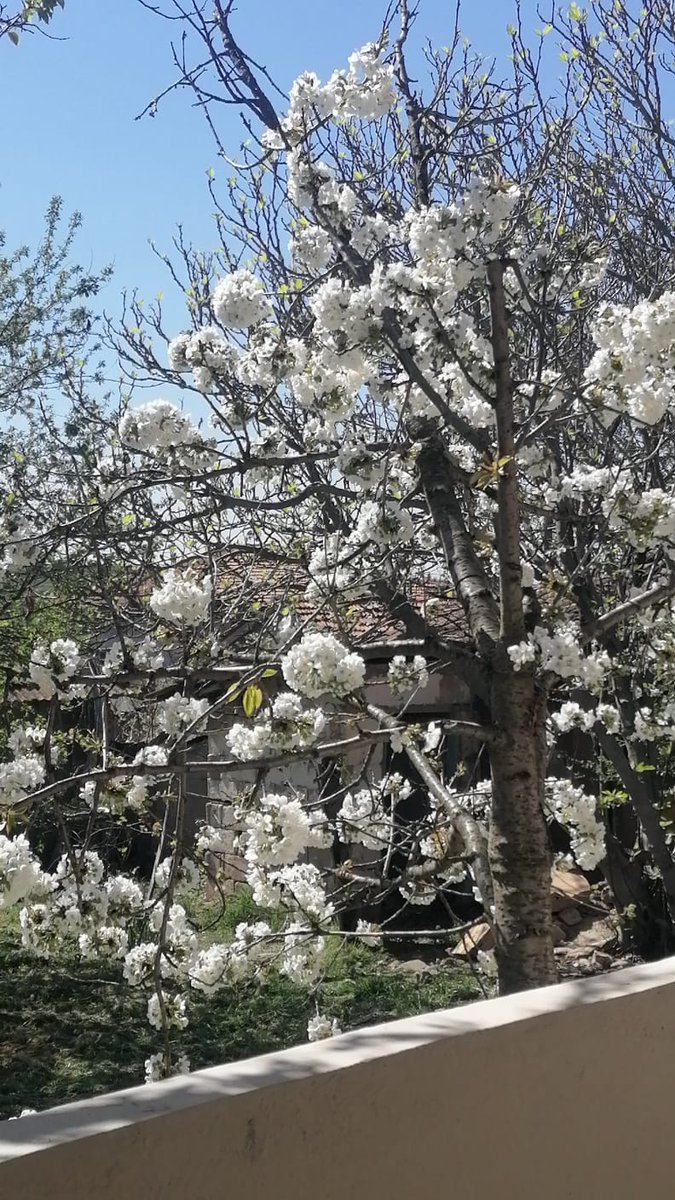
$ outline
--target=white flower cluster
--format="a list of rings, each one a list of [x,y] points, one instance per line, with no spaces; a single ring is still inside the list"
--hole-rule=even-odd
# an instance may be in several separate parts
[[[626,411],[635,420],[648,425],[656,424],[672,406],[675,386],[675,292],[665,292],[655,300],[645,299],[631,308],[623,305],[607,305],[593,326],[593,337],[598,348],[585,372],[590,396],[602,405],[619,412]]]
[[[262,283],[252,272],[246,269],[240,269],[226,276],[216,285],[212,298],[212,307],[217,320],[225,327],[237,329],[245,329],[258,324],[273,314],[272,306],[264,291]]]
[[[456,204],[448,205],[436,204],[422,209],[410,209],[406,215],[410,250],[417,261],[424,269],[427,281],[437,285],[442,278],[447,278],[447,262],[454,263],[461,254],[466,255],[468,243],[479,237],[483,247],[491,246],[498,238],[502,227],[512,214],[520,197],[520,190],[516,185],[495,183],[475,174],[469,181],[464,193]],[[465,278],[468,284],[471,273]]]
[[[42,786],[45,779],[45,763],[34,755],[18,755],[10,762],[0,764],[0,804],[4,807],[14,805]]]
[[[365,662],[357,653],[348,651],[332,634],[308,633],[280,660],[286,683],[294,690],[309,697],[318,697],[327,693],[341,698],[362,688],[365,678]]]
[[[326,922],[334,914],[334,905],[328,901],[319,868],[310,863],[296,863],[282,867],[270,876],[272,884],[280,889],[283,903],[292,910],[297,910],[307,919],[313,922]]]
[[[212,325],[203,327],[195,331],[181,333],[168,344],[168,361],[172,369],[179,373],[192,372],[194,384],[201,391],[206,393],[214,389],[219,381],[231,374],[236,365],[236,352],[234,347],[227,342],[220,329]]]
[[[148,636],[143,639],[139,644],[131,647],[131,655],[135,667],[142,670],[148,670],[153,671],[161,669],[164,664],[164,653],[160,647]]]
[[[434,814],[432,809],[432,818],[434,825],[431,831],[427,836],[420,838],[419,849],[424,858],[439,865],[434,881],[444,886],[450,884],[457,884],[463,881],[467,873],[467,867],[464,861],[458,856],[453,839],[454,829],[452,823],[438,824],[438,813]]]
[[[395,501],[367,501],[362,507],[352,538],[357,544],[371,542],[383,547],[409,542],[414,534],[414,526],[410,514]]]
[[[20,726],[14,728],[8,739],[8,747],[16,757],[23,755],[33,756],[44,748],[47,736],[47,727],[42,725]],[[52,764],[57,765],[60,760],[62,751],[58,741],[50,740],[50,749]]]
[[[611,664],[609,657],[605,651],[598,651],[585,655],[578,645],[576,631],[571,628],[562,628],[550,636],[542,627],[537,627],[534,632],[534,637],[541,653],[541,664],[543,669],[554,673],[562,678],[578,678],[593,691],[600,687]]]
[[[34,562],[39,552],[39,546],[36,540],[36,531],[32,524],[24,516],[10,520],[0,520],[0,576],[17,572]]]
[[[84,959],[93,959],[108,958],[113,960],[124,959],[128,952],[129,937],[126,929],[118,925],[107,925],[103,924],[90,933],[83,933],[79,935],[78,941],[80,956]]]
[[[660,712],[656,712],[647,705],[643,705],[635,714],[633,738],[637,740],[649,742],[661,739],[671,741],[675,739],[675,701],[669,701],[662,708]]]
[[[130,986],[137,987],[151,977],[158,951],[157,943],[145,942],[134,946],[126,953],[124,963],[124,979]]]
[[[332,260],[334,253],[333,243],[328,233],[319,226],[311,225],[306,218],[302,218],[295,228],[289,246],[289,251],[294,262],[297,266],[304,267],[311,272],[316,273],[325,269]]]
[[[309,1042],[315,1042],[329,1039],[342,1033],[337,1019],[318,1014],[308,1020],[307,1035]]]
[[[0,908],[14,905],[34,895],[46,890],[46,878],[24,833],[11,838],[0,832]]]
[[[553,713],[551,717],[552,722],[559,732],[566,733],[576,728],[586,731],[594,730],[596,723],[600,722],[609,733],[616,733],[620,727],[620,715],[614,705],[603,703],[598,704],[595,709],[584,709],[576,701],[565,701],[557,712]]]
[[[365,491],[374,487],[384,477],[385,463],[379,459],[360,442],[350,442],[345,444],[339,449],[337,457],[338,464],[346,480],[360,490]]]
[[[142,915],[144,907],[144,894],[136,881],[124,876],[104,877],[104,865],[96,853],[88,851],[77,856],[75,865],[66,854],[59,861],[54,871],[44,877],[44,902],[34,903],[21,910],[20,917],[23,944],[41,957],[48,957],[52,949],[67,938],[76,938],[83,957],[98,955],[121,958],[127,947],[126,925]]]
[[[161,619],[176,624],[196,625],[208,615],[212,592],[211,577],[206,576],[199,580],[189,573],[181,573],[173,568],[164,572],[162,585],[151,593],[149,603],[151,608]]]
[[[577,678],[592,690],[596,691],[600,688],[612,662],[605,651],[595,651],[585,656],[578,644],[578,633],[571,627],[562,627],[552,635],[539,625],[528,640],[508,647],[507,651],[515,670],[521,670],[525,666],[538,660],[543,670],[552,672],[562,678]]]
[[[659,488],[636,491],[629,487],[620,489],[617,485],[604,500],[602,507],[611,529],[625,533],[631,545],[641,551],[662,542],[675,543],[675,497]]]
[[[535,662],[537,657],[537,648],[534,641],[528,640],[510,645],[507,649],[508,655],[513,665],[514,670],[519,671],[529,664]]]
[[[193,445],[202,441],[200,433],[191,418],[170,402],[159,399],[136,408],[127,410],[119,423],[119,435],[122,443],[138,451],[149,452],[164,451],[184,445]]]
[[[429,684],[429,674],[426,660],[423,656],[417,655],[410,661],[406,660],[403,655],[395,655],[388,666],[387,681],[392,692],[396,695],[401,695],[413,689],[423,689]]]
[[[59,684],[64,684],[75,675],[80,665],[81,658],[79,648],[73,640],[60,638],[50,643],[48,648],[40,642],[33,648],[29,664],[29,676],[45,699],[50,699],[56,694]]]
[[[184,696],[177,692],[160,702],[157,708],[157,720],[159,728],[171,736],[179,735],[196,721],[203,717],[209,708],[209,701],[205,699],[197,699]]]
[[[279,973],[285,976],[298,985],[310,986],[316,979],[322,968],[325,941],[323,937],[317,937],[315,931],[303,918],[291,920],[284,932],[283,954],[279,968]]]
[[[412,784],[393,771],[385,778],[355,792],[346,793],[337,818],[341,840],[346,844],[355,843],[380,852],[386,849],[394,835],[394,808],[396,803],[409,797],[412,792]],[[391,801],[386,807],[384,801],[388,796]]]
[[[590,494],[601,493],[606,493],[612,482],[612,472],[607,468],[594,467],[584,464],[578,464],[567,474],[560,476],[557,487],[554,491],[553,498],[571,499],[580,499]]]
[[[273,133],[264,135],[264,143],[270,150],[281,150],[286,143],[295,144],[316,120],[354,118],[362,120],[375,120],[386,114],[395,104],[397,99],[391,66],[382,61],[379,48],[373,44],[367,44],[349,57],[349,71],[335,71],[324,86],[314,73],[307,72],[297,78],[291,87],[289,111],[281,123],[283,134]]]
[[[566,779],[547,778],[546,783],[547,805],[551,816],[555,817],[568,831],[571,837],[571,851],[579,867],[584,870],[593,870],[601,863],[605,856],[604,827],[596,818],[596,800]]]
[[[226,737],[231,753],[243,761],[257,760],[276,753],[304,749],[314,744],[325,728],[327,719],[321,709],[305,709],[299,696],[293,693],[280,693],[273,700],[270,716],[262,716],[247,724],[235,723],[227,732]]]
[[[597,719],[595,711],[582,708],[576,701],[566,701],[561,706],[558,712],[552,714],[551,719],[556,728],[562,733],[566,733],[574,729],[589,731],[593,729]]]
[[[205,823],[201,825],[195,844],[197,854],[225,854],[229,848],[229,830],[222,826],[215,826]]]
[[[367,590],[367,581],[364,577],[364,566],[362,555],[355,552],[351,537],[344,539],[338,532],[325,535],[322,543],[317,544],[310,557],[308,564],[308,571],[311,578],[306,591],[308,599],[316,599],[337,593],[345,600],[355,600]]]
[[[260,921],[251,923],[241,923],[236,926],[234,938],[230,944],[213,944],[200,950],[190,965],[190,983],[193,989],[210,994],[229,984],[238,982],[258,964],[264,962],[268,954],[271,929],[268,923]]]
[[[161,767],[166,766],[168,759],[168,754],[165,746],[157,745],[146,745],[138,751],[133,760],[134,765],[145,765],[155,767]]]
[[[269,870],[259,865],[250,864],[246,878],[252,892],[255,903],[264,908],[275,908],[282,907],[294,913],[299,913],[305,921],[316,923],[328,921],[334,912],[334,906],[327,898],[321,872],[313,863],[296,863]]]
[[[417,879],[413,878],[401,883],[399,887],[399,891],[404,900],[411,904],[421,906],[428,906],[432,904],[437,900],[439,893],[439,886],[433,882],[428,882],[422,879]]]
[[[178,1058],[167,1074],[166,1060],[164,1052],[157,1052],[145,1060],[145,1083],[158,1082],[170,1076],[190,1074],[190,1062],[187,1056],[183,1055]]]
[[[190,891],[198,887],[200,880],[198,868],[192,859],[184,855],[178,864],[175,876],[176,890]],[[155,892],[163,892],[167,887],[174,868],[174,856],[168,855],[158,866],[155,873]]]
[[[265,793],[256,802],[255,807],[242,813],[244,832],[242,836],[245,859],[250,868],[288,865],[293,863],[310,847],[325,848],[332,845],[333,836],[323,811],[308,811],[298,799],[290,799],[283,794]]]
[[[182,995],[176,994],[172,996],[162,993],[161,1000],[164,1010],[164,1018],[167,1027],[184,1028],[188,1026],[188,1019],[186,1011],[186,1000]],[[159,995],[155,993],[149,997],[147,1005],[147,1018],[150,1025],[160,1031],[163,1027],[162,1013]]]

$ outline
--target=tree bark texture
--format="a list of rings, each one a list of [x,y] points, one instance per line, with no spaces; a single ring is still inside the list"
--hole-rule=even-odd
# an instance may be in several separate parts
[[[545,730],[546,700],[531,673],[514,672],[504,647],[499,647],[495,656],[491,693],[491,719],[501,736],[489,747],[492,785],[492,799],[488,851],[493,884],[495,949],[501,995],[556,982],[551,903],[551,854],[543,807],[547,754]]]

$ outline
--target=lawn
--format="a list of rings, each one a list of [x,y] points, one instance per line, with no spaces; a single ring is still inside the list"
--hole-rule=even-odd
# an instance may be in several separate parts
[[[0,1118],[15,1115],[23,1108],[42,1109],[71,1100],[142,1083],[145,1057],[158,1049],[155,1032],[146,1024],[144,995],[119,982],[119,972],[103,963],[84,963],[66,954],[44,962],[23,951],[14,923],[5,921],[0,930]],[[195,994],[189,1027],[181,1035],[177,1048],[188,1055],[193,1069],[273,1051],[306,1041],[307,1020],[315,1011],[315,1000],[308,990],[273,975],[266,981],[222,990],[210,998]],[[352,945],[329,958],[321,991],[321,1008],[345,1030],[455,1005],[475,998],[479,989],[466,969],[445,967],[431,977],[395,968],[388,956]],[[218,935],[226,933],[228,924],[242,916],[237,911],[219,922]]]

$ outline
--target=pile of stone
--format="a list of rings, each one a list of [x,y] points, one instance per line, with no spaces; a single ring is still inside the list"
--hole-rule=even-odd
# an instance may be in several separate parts
[[[595,974],[615,967],[627,965],[628,959],[618,956],[619,942],[617,926],[609,910],[596,900],[586,877],[579,871],[554,868],[552,872],[551,898],[556,948],[555,953],[561,976]],[[488,952],[494,949],[494,935],[487,921],[478,921],[462,934],[458,943],[448,952],[452,959],[467,961],[476,960],[480,952]]]

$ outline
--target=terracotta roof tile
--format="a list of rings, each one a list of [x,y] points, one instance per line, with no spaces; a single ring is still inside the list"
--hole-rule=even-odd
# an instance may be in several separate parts
[[[374,595],[344,600],[337,596],[314,599],[307,598],[306,591],[310,578],[302,563],[285,560],[262,562],[258,559],[229,556],[219,561],[217,591],[222,603],[221,620],[226,626],[241,621],[243,638],[254,629],[272,631],[282,618],[290,615],[297,622],[322,631],[329,631],[354,645],[404,640],[408,637],[405,625]],[[414,578],[405,583],[405,596],[418,612],[426,614],[433,633],[445,639],[468,641],[468,631],[462,607],[444,585],[435,580]]]

